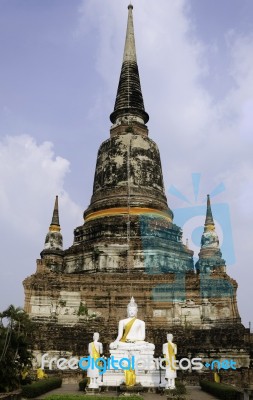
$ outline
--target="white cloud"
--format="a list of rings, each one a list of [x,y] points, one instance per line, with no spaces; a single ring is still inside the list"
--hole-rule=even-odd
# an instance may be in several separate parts
[[[65,159],[54,154],[53,143],[47,142],[38,145],[31,136],[21,135],[12,137],[8,136],[0,142],[0,223],[2,251],[1,256],[1,291],[1,304],[7,305],[12,302],[23,305],[23,291],[21,283],[25,276],[35,273],[36,267],[36,259],[43,248],[45,238],[51,219],[55,195],[59,194],[60,219],[65,247],[71,245],[73,228],[82,223],[81,219],[82,211],[78,205],[73,201],[64,189],[64,181],[69,169],[69,162]]]
[[[233,45],[230,44],[233,63],[231,69],[231,75],[235,82],[235,88],[231,93],[228,99],[228,102],[238,119],[238,128],[239,138],[245,145],[247,141],[252,142],[253,120],[253,95],[252,91],[253,83],[253,57],[252,53],[253,39],[253,33],[252,36],[241,36],[235,37]]]
[[[69,162],[65,159],[54,154],[52,142],[44,142],[39,146],[32,137],[27,135],[19,135],[21,136],[7,137],[0,143],[0,158],[1,166],[0,173],[1,187],[0,194],[1,198],[0,209],[0,217],[3,223],[4,221],[17,232],[23,231],[24,226],[26,226],[28,235],[37,233],[41,228],[41,223],[45,217],[49,224],[55,195],[59,193],[62,209],[66,208],[71,216],[76,219],[78,208],[74,202],[73,203],[64,189],[64,180],[69,170]]]

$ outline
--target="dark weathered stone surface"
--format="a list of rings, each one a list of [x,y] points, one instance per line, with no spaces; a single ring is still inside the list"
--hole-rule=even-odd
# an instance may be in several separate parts
[[[115,123],[116,119],[121,116],[135,115],[143,118],[144,122],[147,123],[149,119],[149,115],[145,112],[143,99],[141,89],[138,67],[137,63],[132,61],[125,61],[122,66],[119,84],[116,99],[114,110],[110,117],[112,123]]]
[[[117,135],[102,143],[98,153],[91,204],[85,212],[84,217],[88,216],[90,212],[113,207],[117,207],[128,206],[128,200],[131,207],[148,207],[167,212],[171,217],[172,213],[168,207],[165,195],[162,172],[159,150],[157,146],[152,140],[137,133],[129,133],[125,132],[125,134]]]

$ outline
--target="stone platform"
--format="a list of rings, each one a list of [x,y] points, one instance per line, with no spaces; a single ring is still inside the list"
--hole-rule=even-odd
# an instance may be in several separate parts
[[[160,377],[160,372],[156,370],[151,371],[139,370],[136,376],[136,383],[142,385],[142,387],[147,388],[165,387],[164,371]],[[108,370],[103,376],[103,380],[101,383],[101,387],[117,387],[125,382],[125,376],[123,370]]]
[[[84,392],[78,390],[78,385],[74,384],[65,384],[67,385],[62,385],[62,387],[54,390],[45,394],[40,396],[37,400],[44,399],[52,394],[61,395],[68,395],[83,396]],[[217,398],[213,396],[202,391],[199,386],[187,386],[187,400],[217,400]],[[141,396],[146,400],[150,400],[161,399],[161,395],[154,393],[142,393]],[[113,397],[117,398],[119,394],[115,391],[107,391],[103,392],[103,396],[107,397]]]

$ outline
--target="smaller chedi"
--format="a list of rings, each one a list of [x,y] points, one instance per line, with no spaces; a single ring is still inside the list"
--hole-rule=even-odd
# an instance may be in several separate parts
[[[205,223],[204,227],[204,231],[201,238],[201,248],[199,254],[199,259],[196,264],[196,268],[198,272],[203,273],[207,273],[211,272],[216,269],[220,270],[224,272],[226,271],[226,261],[222,258],[222,254],[220,248],[219,239],[215,229],[215,225],[212,213],[210,195],[207,195],[207,206]]]
[[[57,250],[61,252],[62,252],[63,248],[63,242],[62,235],[60,232],[61,230],[59,220],[59,219],[58,196],[56,196],[54,208],[52,218],[51,224],[50,225],[48,234],[46,236],[44,248],[44,253],[48,250]]]

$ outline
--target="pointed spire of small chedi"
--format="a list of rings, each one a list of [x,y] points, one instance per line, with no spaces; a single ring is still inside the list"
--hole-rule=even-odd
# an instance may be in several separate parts
[[[46,236],[44,247],[44,249],[41,253],[42,259],[45,259],[47,265],[50,269],[55,270],[57,265],[62,265],[63,249],[63,240],[62,235],[60,232],[61,229],[59,221],[59,213],[58,200],[58,196],[56,196],[53,213],[51,223],[49,227],[49,231]]]
[[[222,257],[222,254],[220,250],[218,234],[215,231],[215,226],[214,222],[211,208],[210,195],[207,195],[207,206],[205,223],[204,227],[204,231],[202,235],[201,242],[201,248],[199,254],[199,259],[196,264],[196,268],[198,272],[209,272],[218,268],[221,268],[224,273],[225,271],[225,261]]]
[[[50,225],[50,231],[57,230],[55,231],[60,231],[59,214],[58,200],[58,196],[57,194],[55,201],[55,203],[52,217],[52,221]]]
[[[131,3],[128,7],[128,18],[126,38],[121,73],[118,88],[114,110],[110,117],[111,122],[116,126],[122,124],[136,122],[144,126],[148,121],[150,116],[145,111],[139,76],[136,53],[132,10],[134,9]]]
[[[58,196],[56,196],[52,219],[47,236],[46,236],[44,248],[46,250],[61,250],[63,249],[63,245],[62,236],[60,232],[61,228],[60,229],[59,217]]]

